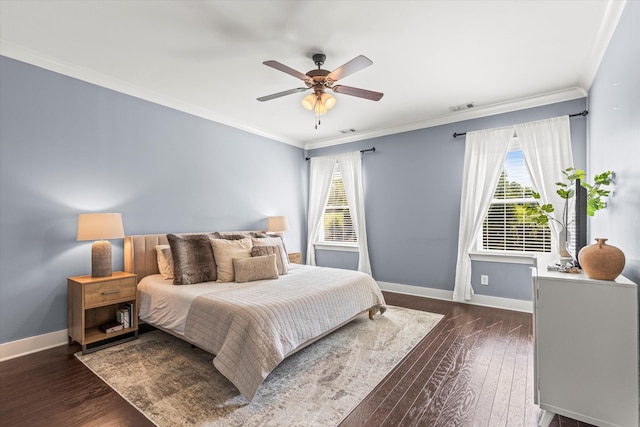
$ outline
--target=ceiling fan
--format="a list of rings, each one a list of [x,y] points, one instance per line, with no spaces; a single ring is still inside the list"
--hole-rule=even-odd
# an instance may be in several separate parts
[[[318,52],[311,57],[318,68],[304,74],[274,60],[265,61],[263,64],[296,77],[303,81],[306,86],[288,90],[257,98],[258,101],[266,101],[311,89],[315,92],[302,99],[302,105],[309,110],[314,110],[317,116],[324,114],[335,105],[336,101],[332,95],[324,91],[328,89],[336,93],[354,96],[361,98],[377,101],[382,98],[383,93],[347,86],[334,84],[339,80],[373,64],[371,60],[364,56],[360,55],[334,70],[330,72],[321,68],[327,56]]]

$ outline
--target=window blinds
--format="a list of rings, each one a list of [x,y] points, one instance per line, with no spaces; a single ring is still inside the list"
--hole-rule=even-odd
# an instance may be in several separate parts
[[[525,206],[537,203],[532,194],[533,190],[530,175],[525,162],[523,154],[516,142],[510,146],[494,195],[483,224],[480,245],[482,250],[510,251],[519,252],[551,252],[551,234],[548,225],[542,226],[532,222],[527,219]]]
[[[324,242],[350,243],[356,243],[357,241],[355,230],[353,225],[344,187],[340,165],[336,163],[332,177],[331,185],[328,200],[325,208],[324,219]]]

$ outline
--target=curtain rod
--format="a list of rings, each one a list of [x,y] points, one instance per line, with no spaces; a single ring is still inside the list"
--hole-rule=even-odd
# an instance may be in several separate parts
[[[377,151],[376,150],[375,147],[371,147],[373,148],[360,150],[360,153],[373,152]],[[311,157],[306,157],[305,160],[307,161],[311,159]]]
[[[569,117],[575,117],[580,116],[585,117],[588,115],[588,111],[587,110],[583,110],[582,112],[569,115]],[[459,136],[462,136],[466,135],[467,132],[462,132],[464,133],[453,133],[453,137],[455,138]]]

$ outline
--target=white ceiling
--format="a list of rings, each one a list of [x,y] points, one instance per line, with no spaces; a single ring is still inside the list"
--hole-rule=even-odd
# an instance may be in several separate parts
[[[99,0],[85,1],[36,0],[32,1],[0,0],[0,54],[300,147],[314,148],[586,96],[625,3],[615,0],[389,1],[319,1],[283,0],[223,1]],[[303,73],[315,68],[310,55],[319,52],[327,54],[324,69],[332,70],[361,54],[373,60],[373,65],[343,79],[338,83],[385,93],[379,103],[336,93],[337,105],[324,116],[318,129],[314,129],[314,114],[302,108],[300,101],[308,91],[260,103],[255,98],[302,86],[299,79],[261,64],[266,60],[275,60]],[[448,107],[469,102],[476,104],[474,109],[451,114]],[[353,128],[358,132],[345,136],[339,131]]]

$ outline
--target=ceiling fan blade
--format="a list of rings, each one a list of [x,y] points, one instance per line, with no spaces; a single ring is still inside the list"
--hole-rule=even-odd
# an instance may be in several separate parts
[[[304,81],[313,81],[309,76],[291,68],[274,60],[270,60],[268,61],[264,61],[263,64],[296,77]]]
[[[336,81],[354,73],[369,66],[374,63],[368,58],[362,55],[360,55],[355,58],[340,67],[337,68],[327,75],[327,79],[332,81]]]
[[[300,87],[302,88],[297,88],[265,96],[258,98],[257,99],[257,100],[262,102],[289,95],[292,94],[302,92],[310,88],[306,87]]]
[[[341,85],[338,85],[331,88],[334,92],[349,95],[371,100],[376,101],[380,100],[384,94],[379,92],[372,91],[358,88]]]

